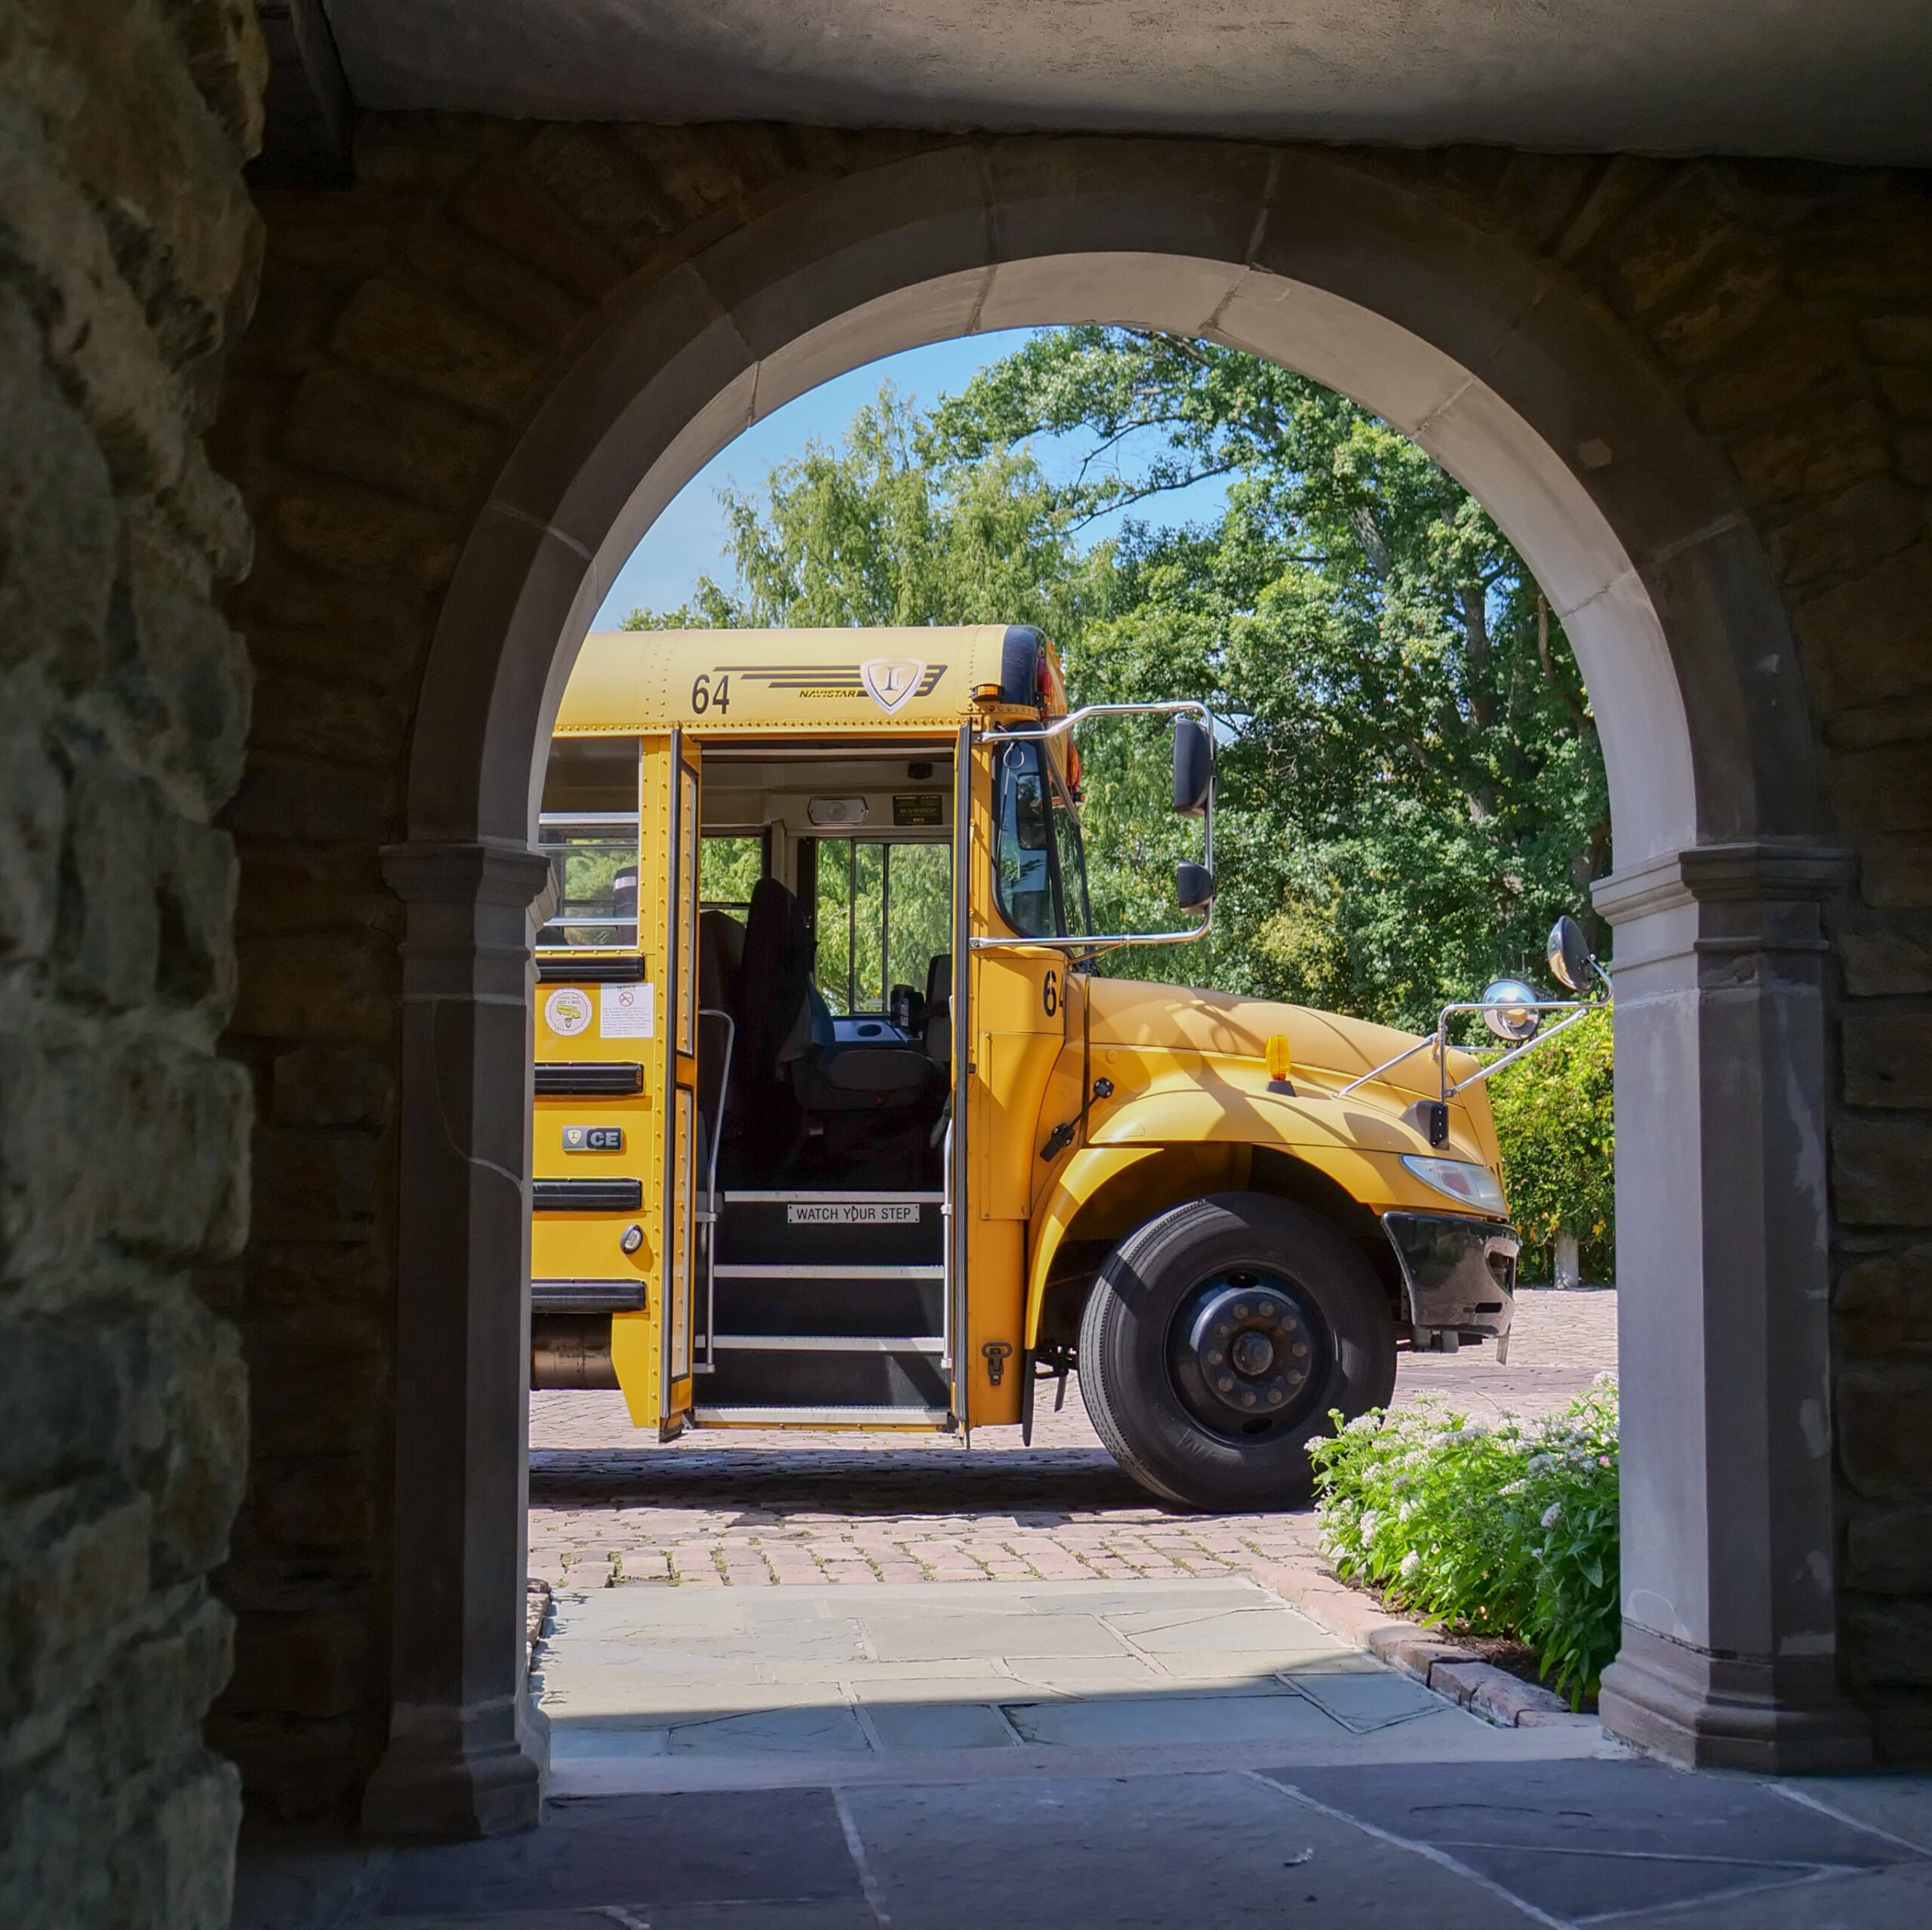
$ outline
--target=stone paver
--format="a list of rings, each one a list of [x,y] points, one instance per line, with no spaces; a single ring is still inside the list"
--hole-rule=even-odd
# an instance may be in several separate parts
[[[949,1775],[987,1773],[988,1755],[1035,1772],[1096,1751],[1140,1768],[1181,1757],[1334,1763],[1398,1759],[1554,1759],[1595,1753],[1602,1745],[1595,1725],[1540,1735],[1499,1731],[1324,1630],[1249,1578],[1172,1581],[1024,1581],[688,1590],[594,1587],[561,1593],[533,1677],[549,1731],[552,1793],[583,1796],[784,1781],[891,1779],[912,1765]]]
[[[632,1429],[617,1394],[540,1393],[531,1396],[530,1571],[561,1588],[631,1584],[702,1587],[1092,1579],[1134,1581],[1257,1575],[1306,1556],[1313,1535],[1310,1515],[1183,1516],[1161,1509],[1121,1474],[1093,1433],[1075,1387],[1057,1414],[1044,1393],[1030,1450],[1013,1428],[977,1430],[971,1451],[940,1435],[694,1432],[663,1446]],[[1615,1293],[1530,1291],[1522,1296],[1509,1365],[1500,1367],[1487,1347],[1454,1356],[1403,1355],[1397,1401],[1432,1392],[1481,1415],[1549,1411],[1615,1365]]]
[[[1821,1809],[1751,1778],[1684,1775],[1641,1761],[1527,1759],[1323,1764],[1276,1755],[1183,1771],[1061,1767],[979,1776],[848,1778],[861,1754],[847,1728],[848,1749],[821,1778],[552,1802],[537,1833],[438,1847],[245,1842],[234,1919],[235,1930],[1054,1930],[1093,1925],[1260,1930],[1320,1922],[1327,1930],[1494,1930],[1503,1925],[1674,1930],[1919,1930],[1932,1909],[1932,1861],[1911,1841],[1866,1826],[1861,1781],[1840,1780]],[[1921,1830],[1932,1811],[1932,1778],[1898,1778],[1890,1808],[1909,1810]],[[954,1762],[1024,1762],[1023,1748],[973,1746],[976,1727]]]

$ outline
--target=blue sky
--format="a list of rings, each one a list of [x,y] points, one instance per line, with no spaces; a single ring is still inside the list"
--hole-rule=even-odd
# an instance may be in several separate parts
[[[944,395],[958,392],[982,368],[1017,349],[1038,331],[1016,330],[960,338],[909,350],[867,365],[803,394],[742,433],[693,478],[646,534],[617,576],[592,626],[614,628],[633,607],[672,609],[686,599],[704,573],[729,583],[729,566],[723,560],[727,528],[716,493],[727,482],[742,491],[758,488],[773,467],[799,454],[811,439],[835,445],[857,409],[873,399],[886,379],[928,410]],[[1204,519],[1217,513],[1225,494],[1219,481],[1198,486],[1140,511],[1143,520],[1165,523]],[[1082,450],[1062,442],[1040,448],[1040,458],[1052,474],[1077,463]],[[1090,540],[1115,534],[1119,519],[1109,516],[1089,527]]]

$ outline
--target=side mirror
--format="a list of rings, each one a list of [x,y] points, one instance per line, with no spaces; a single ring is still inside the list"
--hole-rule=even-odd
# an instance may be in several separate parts
[[[1483,1022],[1493,1035],[1508,1043],[1522,1043],[1534,1037],[1540,1028],[1542,1015],[1536,1010],[1537,996],[1530,987],[1519,980],[1502,978],[1487,986],[1481,996]]]
[[[1207,728],[1184,716],[1176,720],[1173,743],[1174,808],[1177,813],[1198,817],[1206,811],[1214,780],[1214,747],[1211,737]]]
[[[1201,911],[1211,907],[1217,891],[1213,873],[1205,866],[1192,861],[1184,861],[1177,865],[1176,876],[1176,894],[1181,908],[1187,911]]]
[[[1553,925],[1548,940],[1547,959],[1551,973],[1571,993],[1583,993],[1591,987],[1595,964],[1582,928],[1574,919],[1564,914]]]

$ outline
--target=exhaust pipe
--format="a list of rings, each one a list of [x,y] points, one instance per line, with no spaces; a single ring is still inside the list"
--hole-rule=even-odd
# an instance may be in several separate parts
[[[612,1358],[611,1317],[607,1315],[544,1315],[533,1320],[530,1387],[538,1390],[617,1390],[620,1386]]]

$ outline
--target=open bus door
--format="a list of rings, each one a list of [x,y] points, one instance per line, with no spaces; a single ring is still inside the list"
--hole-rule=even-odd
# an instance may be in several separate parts
[[[697,968],[700,776],[698,748],[672,731],[571,745],[555,759],[540,830],[559,867],[563,903],[540,941],[532,1244],[532,1310],[565,1316],[610,1317],[608,1359],[635,1424],[675,1435],[691,1415],[700,1128],[697,1116]],[[608,765],[617,753],[626,764],[621,809]],[[570,782],[573,765],[595,774]]]
[[[666,1439],[682,1430],[691,1417],[699,1171],[697,971],[701,811],[700,749],[675,730],[643,740],[640,774],[641,845],[645,860],[639,876],[640,933],[663,960],[664,1022],[656,1077],[663,1098],[659,1111],[662,1234],[658,1270],[662,1315],[655,1334],[641,1333],[636,1339],[656,1351],[657,1421]],[[632,1380],[614,1332],[614,1356],[628,1395]],[[633,1422],[645,1425],[647,1417],[632,1400]]]
[[[955,1210],[964,1220],[960,1261],[972,1286],[961,1297],[955,1356],[955,1411],[964,1426],[1014,1424],[1022,1417],[1024,1276],[1042,1095],[1066,1044],[1068,1006],[1066,953],[1050,949],[972,949],[970,939],[1065,934],[1060,857],[1055,843],[1054,775],[1039,744],[990,732],[976,735],[958,767],[970,774],[970,793],[962,787],[960,838],[961,897],[955,960],[967,968],[955,1008],[969,1023],[955,1030],[955,1120],[964,1119],[969,1145],[955,1145]]]

